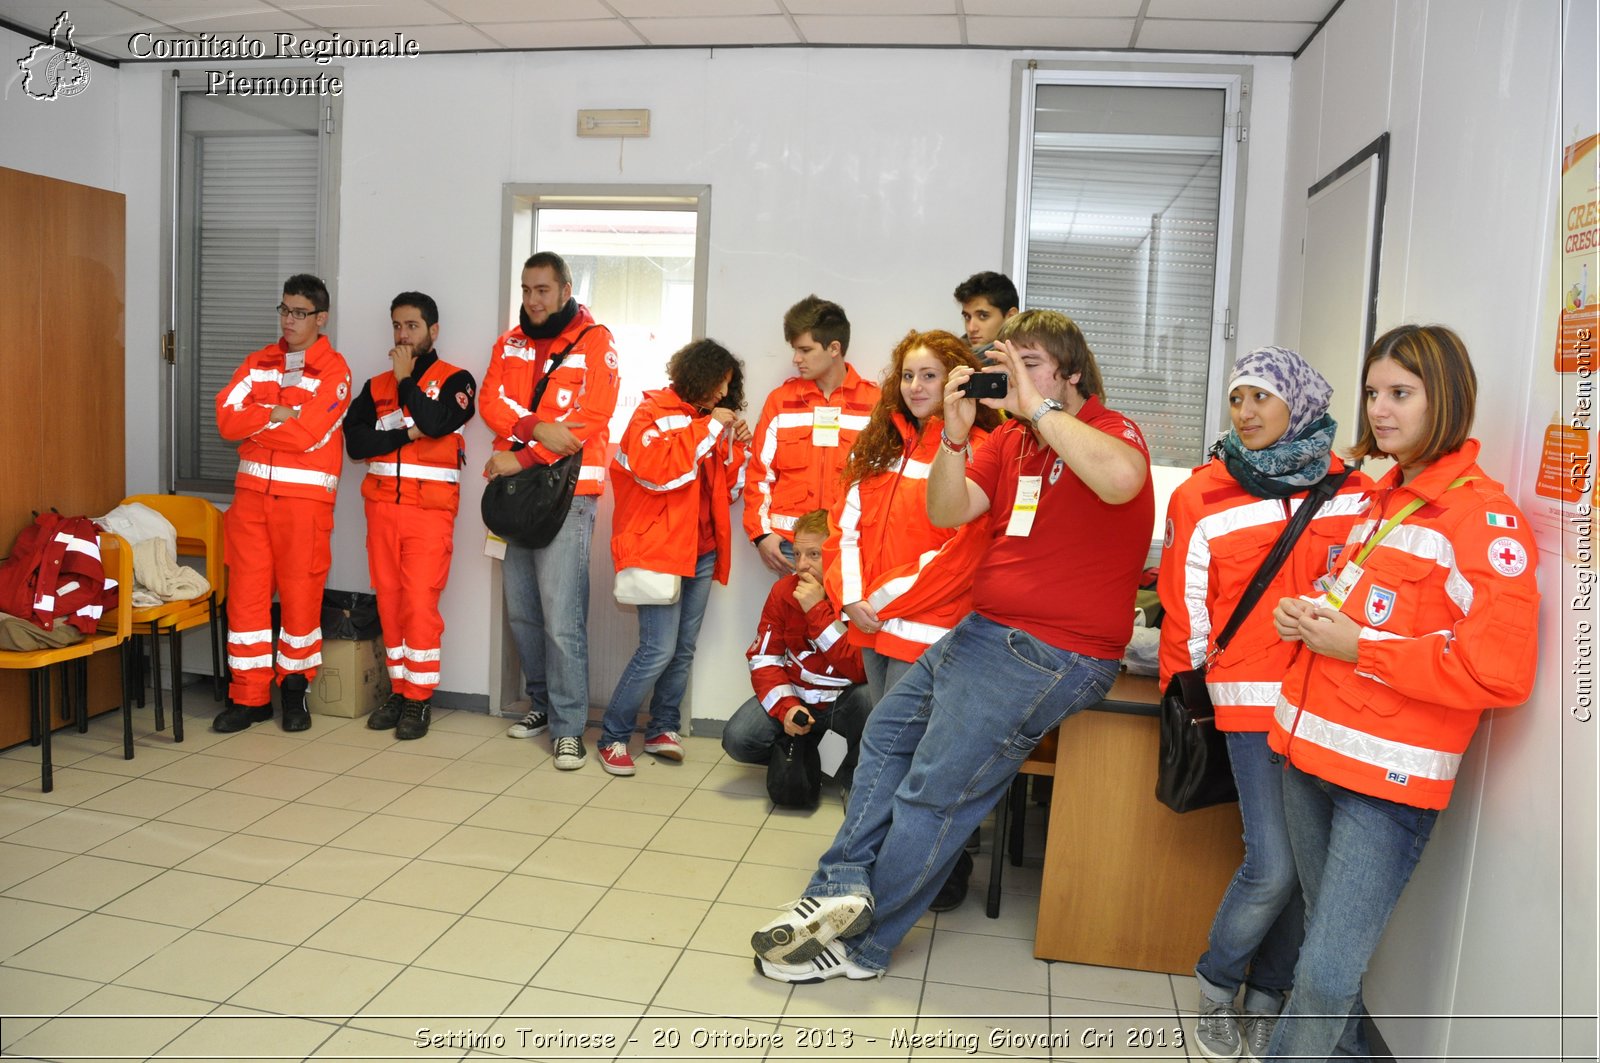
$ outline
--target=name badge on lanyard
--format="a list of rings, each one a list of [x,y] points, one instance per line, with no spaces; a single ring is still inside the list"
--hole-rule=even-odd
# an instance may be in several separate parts
[[[1325,592],[1324,597],[1329,605],[1336,610],[1341,608],[1365,572],[1362,566],[1351,560],[1342,569],[1331,587]]]
[[[285,389],[301,385],[305,358],[304,352],[291,352],[286,355],[284,370],[281,377],[280,387]]]
[[[819,406],[813,408],[812,445],[819,447],[837,448],[840,444],[840,432],[842,407]]]
[[[1030,534],[1038,508],[1042,490],[1042,477],[1038,475],[1023,475],[1018,478],[1017,490],[1005,535],[1026,537]]]

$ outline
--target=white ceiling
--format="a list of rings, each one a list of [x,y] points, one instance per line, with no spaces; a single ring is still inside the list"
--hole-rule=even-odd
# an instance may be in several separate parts
[[[383,0],[0,0],[0,21],[46,35],[65,6],[75,27],[74,46],[109,57],[129,60],[128,38],[142,30],[167,39],[202,35],[262,37],[272,58],[272,33],[289,31],[306,40],[331,35],[368,39],[402,32],[426,53],[536,49],[754,45],[969,46],[1293,54],[1341,0]]]

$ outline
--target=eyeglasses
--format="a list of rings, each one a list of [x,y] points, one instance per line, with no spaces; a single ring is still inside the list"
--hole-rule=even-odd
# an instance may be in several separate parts
[[[281,317],[288,316],[298,321],[301,321],[320,312],[314,309],[310,310],[289,307],[281,302],[276,308],[277,314]]]

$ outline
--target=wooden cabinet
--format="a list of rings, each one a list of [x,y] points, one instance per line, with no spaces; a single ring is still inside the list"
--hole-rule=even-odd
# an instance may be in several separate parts
[[[0,550],[6,550],[36,511],[54,507],[64,514],[100,515],[116,505],[125,494],[124,389],[125,197],[121,194],[0,167],[0,299],[0,381],[0,424],[4,425],[4,445],[0,447]],[[27,674],[0,671],[0,749],[27,740]],[[119,704],[115,653],[102,653],[91,663],[90,712],[105,711]]]
[[[1104,711],[1084,711],[1064,723],[1060,733],[1035,948],[1037,958],[1188,975],[1205,949],[1211,920],[1244,853],[1239,805],[1231,803],[1180,815],[1160,804],[1154,795],[1159,743],[1159,722],[1153,711],[1161,695],[1154,679],[1123,674],[1108,694]]]

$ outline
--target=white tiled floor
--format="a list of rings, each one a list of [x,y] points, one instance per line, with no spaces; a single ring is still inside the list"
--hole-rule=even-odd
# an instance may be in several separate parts
[[[977,1057],[1073,1060],[1186,1057],[1183,1049],[1084,1044],[1089,1028],[1125,1042],[1129,1029],[1149,1029],[1169,1046],[1193,994],[1188,978],[1035,961],[1031,954],[1040,872],[1007,866],[1001,918],[984,918],[982,896],[989,865],[987,825],[968,901],[954,912],[926,917],[901,947],[885,980],[789,987],[754,974],[748,936],[776,907],[798,895],[843,813],[833,796],[811,815],[771,809],[760,770],[726,761],[714,739],[689,737],[681,766],[641,755],[636,778],[610,778],[591,757],[580,772],[556,772],[546,739],[509,740],[503,718],[440,711],[427,738],[403,745],[356,722],[318,716],[307,734],[285,735],[274,722],[224,737],[194,718],[182,745],[153,730],[148,708],[136,714],[137,758],[122,760],[118,714],[99,716],[86,735],[57,733],[55,792],[39,793],[36,749],[23,745],[0,756],[0,1051],[8,1058],[362,1059],[947,1059]],[[1067,1031],[1072,1047],[1029,1047]],[[191,713],[211,715],[211,703],[191,693]],[[1036,852],[1042,814],[1029,817]]]

